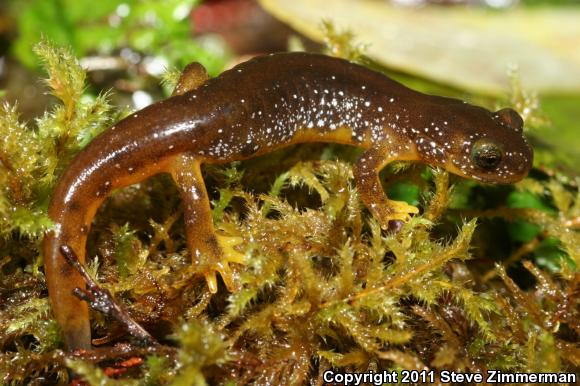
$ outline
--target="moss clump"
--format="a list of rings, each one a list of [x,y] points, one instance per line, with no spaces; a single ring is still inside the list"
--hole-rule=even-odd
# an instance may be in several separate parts
[[[44,43],[37,50],[45,59],[51,89],[60,102],[31,128],[19,122],[14,108],[6,105],[0,114],[2,137],[0,177],[5,184],[0,196],[2,219],[0,247],[0,372],[3,384],[26,384],[43,376],[47,383],[68,383],[68,368],[90,385],[289,384],[321,383],[324,370],[353,371],[417,369],[481,371],[491,368],[507,371],[575,372],[580,365],[578,312],[579,257],[578,220],[580,206],[577,184],[555,178],[528,179],[514,188],[493,188],[451,178],[447,173],[418,166],[388,169],[388,179],[416,184],[422,214],[401,226],[398,232],[385,233],[361,205],[353,183],[351,165],[334,156],[351,156],[349,148],[301,146],[301,163],[288,151],[223,168],[209,167],[204,171],[213,200],[214,220],[221,234],[242,238],[238,250],[246,255],[246,264],[235,267],[240,290],[231,294],[221,285],[216,295],[208,292],[203,278],[191,266],[185,244],[178,193],[169,178],[162,176],[114,193],[98,214],[89,242],[90,271],[129,313],[161,342],[158,346],[142,346],[130,339],[119,324],[95,313],[92,317],[96,351],[70,354],[62,352],[59,331],[49,311],[44,279],[36,252],[43,230],[50,225],[44,212],[52,185],[72,155],[121,114],[108,107],[106,95],[86,100],[82,72],[69,53]],[[557,240],[544,246],[558,252],[559,265],[541,268],[536,253],[545,240]],[[511,229],[515,237],[498,244],[495,229]],[[27,158],[17,154],[17,143],[26,143]],[[517,220],[529,224],[512,229]]]

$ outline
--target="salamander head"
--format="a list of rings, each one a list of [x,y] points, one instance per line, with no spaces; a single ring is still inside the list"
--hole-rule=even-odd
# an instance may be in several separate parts
[[[516,182],[524,178],[532,167],[533,151],[523,135],[523,120],[519,114],[512,109],[505,108],[495,112],[490,112],[484,109],[471,106],[468,119],[458,119],[458,127],[453,132],[453,148],[444,166],[448,170],[461,176],[489,183],[511,183]]]

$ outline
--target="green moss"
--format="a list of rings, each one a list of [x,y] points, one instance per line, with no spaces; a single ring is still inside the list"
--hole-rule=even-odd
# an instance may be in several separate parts
[[[93,314],[93,329],[102,346],[92,354],[63,354],[59,332],[49,310],[37,249],[43,230],[50,226],[45,210],[53,183],[74,154],[121,114],[107,105],[107,95],[91,99],[84,98],[84,74],[71,54],[45,42],[38,48],[49,74],[48,84],[60,103],[32,125],[19,122],[15,107],[5,106],[0,113],[2,144],[0,211],[2,218],[0,246],[0,369],[5,384],[25,384],[42,375],[54,383],[68,383],[67,368],[92,385],[223,384],[307,384],[331,368],[340,371],[397,370],[413,368],[522,371],[572,371],[580,365],[577,344],[580,331],[577,289],[580,240],[576,231],[580,209],[577,184],[554,177],[530,178],[512,188],[492,188],[451,178],[446,172],[418,167],[393,167],[385,172],[387,192],[395,186],[408,186],[422,213],[393,233],[385,233],[363,207],[354,186],[351,164],[352,150],[338,147],[300,147],[299,163],[291,152],[282,152],[224,167],[205,168],[215,223],[220,233],[241,238],[238,250],[246,254],[246,264],[235,267],[239,290],[230,294],[221,284],[217,294],[209,293],[203,277],[191,264],[185,244],[178,194],[169,178],[159,177],[113,193],[98,214],[90,236],[91,274],[115,295],[121,305],[162,343],[158,346],[140,347],[115,323]],[[502,229],[510,229],[504,243],[491,251],[478,246],[496,242]],[[21,155],[18,144],[26,144],[26,156]],[[525,283],[512,270],[531,278]],[[115,341],[130,342],[116,348]]]
[[[355,43],[355,34],[350,30],[342,30],[338,31],[334,25],[330,20],[322,20],[321,27],[324,37],[324,41],[326,48],[326,52],[328,55],[340,57],[356,62],[359,62],[363,60],[363,55],[366,48],[365,44]]]

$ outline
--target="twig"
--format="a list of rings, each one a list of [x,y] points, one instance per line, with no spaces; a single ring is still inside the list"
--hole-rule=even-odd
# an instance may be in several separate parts
[[[138,347],[133,344],[127,343],[119,343],[114,346],[97,348],[88,351],[82,350],[66,354],[67,357],[73,359],[80,359],[94,363],[98,363],[126,358],[143,357],[153,355],[162,356],[172,360],[177,355],[177,351],[175,348],[162,345],[143,347]]]
[[[75,252],[67,245],[63,245],[60,249],[62,254],[70,265],[76,269],[86,282],[88,290],[82,289],[77,287],[73,290],[73,294],[81,300],[86,301],[92,309],[100,312],[115,319],[125,326],[130,335],[135,337],[147,344],[158,345],[157,341],[123,309],[116,303],[111,293],[106,289],[100,287],[90,276],[84,267],[80,262]]]

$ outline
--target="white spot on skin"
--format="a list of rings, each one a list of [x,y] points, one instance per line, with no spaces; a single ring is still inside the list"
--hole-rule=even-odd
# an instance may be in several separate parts
[[[191,189],[192,196],[194,200],[198,200],[200,197],[197,190],[195,186],[192,186]]]

